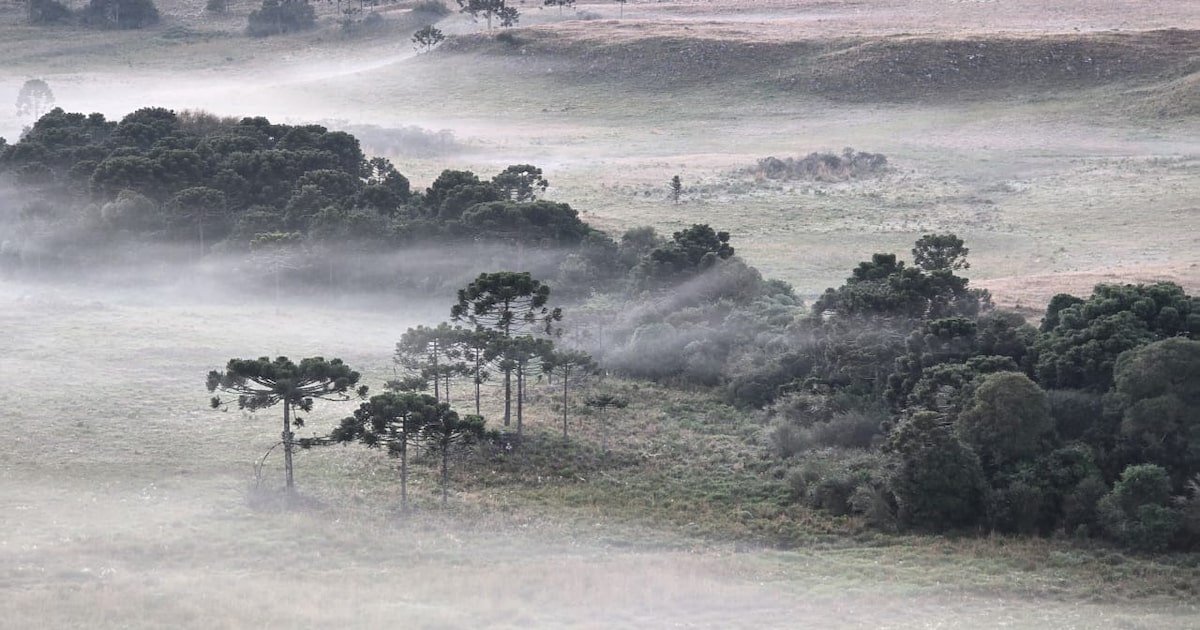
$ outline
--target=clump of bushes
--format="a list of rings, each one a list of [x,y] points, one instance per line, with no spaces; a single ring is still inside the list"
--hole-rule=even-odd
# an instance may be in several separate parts
[[[441,0],[419,0],[412,5],[411,10],[415,13],[425,13],[436,16],[443,16],[451,14],[451,9]]]
[[[87,6],[81,10],[80,17],[84,23],[104,28],[131,29],[138,29],[159,23],[160,17],[159,13],[152,0],[91,0]]]
[[[749,170],[755,177],[776,180],[811,180],[828,182],[852,179],[875,174],[886,170],[888,163],[886,155],[864,152],[857,152],[850,148],[846,148],[841,155],[814,152],[802,158],[789,157],[781,159],[772,156],[760,159],[755,167]]]
[[[63,22],[69,20],[72,14],[70,8],[57,0],[28,0],[28,21],[32,24],[42,25]]]
[[[313,29],[316,24],[315,10],[307,0],[264,0],[260,9],[251,12],[248,17],[247,30],[248,34],[255,37],[263,37]]]

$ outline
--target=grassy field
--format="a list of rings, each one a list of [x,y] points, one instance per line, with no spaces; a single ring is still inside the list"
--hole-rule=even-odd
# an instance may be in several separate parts
[[[269,303],[194,303],[172,293],[4,283],[0,287],[3,365],[5,422],[0,427],[5,454],[0,463],[0,592],[0,627],[371,627],[401,623],[414,627],[509,626],[652,627],[956,627],[960,625],[1182,628],[1195,624],[1200,566],[1190,557],[1141,558],[1064,541],[906,537],[872,534],[861,525],[787,505],[784,488],[765,462],[756,422],[700,395],[617,382],[600,385],[638,400],[608,426],[610,454],[603,455],[599,418],[572,419],[572,445],[561,445],[552,392],[534,387],[530,446],[518,456],[472,455],[454,462],[454,494],[448,509],[438,508],[432,463],[418,459],[414,474],[417,514],[398,516],[394,464],[375,451],[339,446],[300,454],[297,467],[304,508],[282,512],[270,494],[281,482],[278,458],[267,461],[262,489],[254,489],[252,463],[276,438],[275,414],[209,411],[201,382],[204,371],[252,349],[345,357],[374,386],[387,376],[391,341],[406,322],[392,312],[283,303],[283,316]],[[329,405],[310,414],[308,432],[326,431],[348,406]]]
[[[450,295],[430,304],[384,299],[370,309],[352,300],[240,301],[203,284],[145,288],[0,280],[0,410],[0,627],[647,627],[1063,627],[1192,628],[1200,617],[1200,562],[1194,556],[1140,557],[1067,541],[879,535],[859,523],[793,506],[781,470],[766,457],[758,422],[701,393],[609,381],[636,404],[611,421],[574,410],[571,444],[560,443],[554,392],[533,388],[532,441],[519,457],[477,453],[455,462],[451,507],[438,507],[430,461],[416,462],[416,515],[399,518],[392,462],[374,451],[334,447],[300,454],[297,472],[306,507],[284,512],[269,498],[281,472],[269,459],[263,489],[254,486],[253,463],[277,438],[275,415],[210,411],[201,377],[235,355],[339,356],[363,371],[374,388],[390,375],[391,347],[405,327],[442,318]],[[388,7],[381,30],[348,36],[334,22],[333,6],[320,2],[321,28],[313,33],[252,41],[239,32],[254,2],[237,0],[226,18],[205,15],[202,0],[163,0],[164,23],[147,31],[118,33],[23,26],[17,4],[0,4],[0,135],[13,138],[27,122],[8,108],[26,77],[45,77],[64,108],[118,116],[148,104],[279,118],[452,131],[453,152],[391,156],[416,185],[427,185],[444,167],[496,171],[513,162],[544,166],[553,199],[569,202],[591,223],[614,232],[646,223],[668,232],[701,221],[731,231],[739,255],[808,296],[839,282],[856,262],[876,251],[904,251],[926,230],[954,230],[971,246],[971,278],[1032,317],[1057,291],[1087,292],[1095,282],[1167,278],[1200,290],[1200,135],[1196,30],[1162,31],[1200,25],[1200,3],[1091,1],[809,0],[629,2],[620,21],[617,3],[580,3],[578,13],[529,8],[509,43],[475,33],[481,27],[456,14],[438,24],[455,38],[433,54],[415,56],[407,36],[427,19],[407,13],[407,2]],[[890,171],[848,182],[761,181],[744,171],[761,159],[845,148],[887,154]],[[332,404],[310,415],[311,432],[325,431],[350,408]],[[677,173],[685,183],[682,204],[669,202],[666,182]],[[996,61],[964,60],[971,45],[999,55]],[[493,396],[484,415],[498,417]]]

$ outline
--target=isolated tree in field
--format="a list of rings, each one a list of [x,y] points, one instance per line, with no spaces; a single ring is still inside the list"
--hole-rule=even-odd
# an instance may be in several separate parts
[[[570,7],[574,8],[576,4],[576,0],[544,0],[543,5],[546,6],[557,6],[561,17],[562,11],[564,7]]]
[[[36,120],[52,108],[55,102],[54,94],[48,84],[43,79],[28,79],[21,87],[16,100],[16,111],[19,116],[24,116]]]
[[[434,398],[424,394],[389,392],[374,396],[367,402],[361,404],[352,416],[346,417],[330,436],[333,441],[343,443],[358,441],[370,447],[386,447],[390,455],[399,458],[401,479],[401,510],[408,511],[408,446],[420,438],[422,429],[432,423],[440,423],[443,416],[452,412],[448,404],[440,403]]]
[[[493,187],[500,192],[503,197],[516,202],[522,202],[533,201],[538,193],[544,193],[550,183],[544,178],[542,169],[528,164],[519,165],[511,165],[493,178],[492,183]]]
[[[917,240],[912,251],[914,263],[926,272],[943,271],[953,271],[968,269],[970,265],[966,258],[970,250],[964,246],[964,240],[951,233],[943,234],[927,234]]]
[[[469,14],[474,19],[484,18],[486,22],[488,31],[492,30],[494,20],[499,21],[502,26],[511,26],[516,24],[519,18],[519,13],[515,7],[508,6],[507,0],[456,0],[460,8],[460,12]]]
[[[585,405],[597,410],[605,416],[608,415],[609,410],[614,409],[625,409],[628,405],[628,400],[609,394],[602,394],[590,397],[585,401]],[[606,452],[608,449],[608,426],[612,420],[606,417],[600,421],[603,426],[601,431],[602,439],[602,447]]]
[[[443,32],[432,25],[428,25],[414,33],[412,40],[414,48],[428,52],[440,43],[445,40],[445,36]]]
[[[528,272],[503,271],[481,274],[465,288],[458,291],[458,302],[452,306],[451,313],[453,321],[468,322],[478,330],[495,330],[504,341],[509,340],[516,334],[534,330],[548,335],[554,331],[553,323],[562,319],[561,309],[547,307],[551,288],[532,277]],[[504,423],[507,427],[511,421],[511,397],[512,365],[501,366],[505,376],[505,410]]]
[[[595,372],[596,366],[590,355],[585,352],[576,350],[553,351],[544,357],[542,363],[543,369],[547,374],[560,379],[562,388],[562,407],[563,437],[565,441],[568,437],[568,404],[569,388],[571,384],[581,381]]]
[[[441,490],[443,506],[447,502],[449,478],[448,465],[449,455],[452,448],[470,444],[483,436],[485,424],[483,417],[476,415],[460,416],[447,405],[438,405],[439,413],[434,420],[423,425],[420,434],[422,443],[440,458],[441,466]]]
[[[672,177],[669,185],[670,187],[670,195],[674,203],[678,204],[680,200],[682,192],[682,183],[681,178],[678,174]]]
[[[237,395],[238,408],[255,411],[283,403],[282,442],[284,446],[286,486],[289,492],[294,489],[293,454],[295,442],[292,427],[303,427],[303,420],[294,415],[294,410],[311,411],[315,400],[338,401],[349,400],[352,389],[359,381],[361,374],[352,370],[339,359],[327,360],[321,357],[304,358],[298,365],[284,356],[272,360],[268,357],[253,359],[230,359],[224,372],[213,370],[208,373],[206,384],[209,392],[219,391]],[[211,399],[212,408],[220,408],[223,403],[219,396]],[[367,390],[364,385],[355,392],[364,397]]]

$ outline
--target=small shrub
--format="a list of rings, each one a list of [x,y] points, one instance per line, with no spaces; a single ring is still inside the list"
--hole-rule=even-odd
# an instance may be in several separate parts
[[[881,411],[853,410],[836,414],[827,422],[813,425],[811,429],[812,441],[819,446],[849,448],[868,448],[872,446],[876,438],[881,432],[881,425],[887,418]]]
[[[885,155],[861,152],[846,148],[840,156],[832,153],[812,153],[803,158],[791,158],[779,159],[772,156],[758,160],[757,166],[748,170],[755,177],[778,180],[789,180],[800,179],[822,181],[841,181],[878,173],[886,170],[888,163]]]
[[[30,2],[28,18],[30,23],[35,24],[48,24],[64,22],[70,19],[71,15],[71,11],[69,7],[57,0],[27,0]]]
[[[104,28],[131,29],[138,29],[158,23],[160,18],[159,13],[152,0],[92,0],[81,12],[81,16],[84,22],[91,25]]]
[[[247,32],[250,36],[259,37],[309,30],[315,27],[316,23],[315,9],[305,0],[282,2],[278,0],[264,0],[260,9],[251,12],[248,17]]]
[[[894,531],[898,526],[897,513],[897,507],[895,497],[883,482],[874,482],[860,484],[855,490],[849,501],[851,511],[856,514],[862,515],[870,526],[883,531]]]
[[[1143,551],[1160,551],[1167,548],[1182,525],[1181,513],[1167,507],[1170,493],[1170,480],[1164,468],[1151,464],[1141,464],[1127,467],[1111,492],[1102,498],[1097,508],[1100,523],[1106,536],[1126,546]]]
[[[502,31],[495,36],[496,41],[506,44],[513,47],[517,47],[522,45],[525,42],[515,34],[509,31]]]
[[[851,498],[857,488],[857,481],[845,472],[839,472],[821,479],[812,489],[809,495],[811,507],[825,510],[836,516],[843,516],[849,514],[851,510]]]
[[[424,13],[436,16],[444,16],[451,13],[451,9],[441,0],[420,0],[412,5],[411,10],[415,13]]]
[[[779,419],[767,429],[767,441],[773,453],[778,456],[785,459],[793,457],[812,448],[811,434],[809,430],[785,419]]]
[[[1046,497],[1042,490],[1034,485],[1023,481],[1015,481],[1005,488],[994,490],[989,497],[989,513],[992,527],[998,531],[1031,534],[1039,533],[1041,518],[1045,509]]]
[[[210,13],[223,14],[227,12],[229,7],[229,0],[208,0],[205,7],[205,10]]]

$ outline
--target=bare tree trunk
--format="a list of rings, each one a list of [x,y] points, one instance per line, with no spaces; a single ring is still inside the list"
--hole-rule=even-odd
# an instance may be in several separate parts
[[[524,366],[519,364],[517,370],[517,433],[518,437],[522,437],[523,427],[523,409],[524,387]]]
[[[284,446],[286,490],[291,494],[294,490],[293,455],[293,434],[290,429],[291,424],[290,409],[291,404],[289,400],[284,400],[284,410],[282,439]]]
[[[475,358],[474,386],[475,390],[475,401],[476,415],[481,415],[480,406],[480,383],[481,377],[480,373],[481,367],[480,355],[478,354],[479,350],[477,348]]]
[[[448,458],[449,444],[444,442],[442,450],[441,477],[442,503],[444,507],[447,503],[448,497]]]
[[[401,465],[401,511],[407,514],[408,510],[407,480],[408,476],[407,463],[407,434],[406,431],[402,439],[400,451]]]
[[[568,398],[568,381],[569,372],[564,374],[563,379],[563,435],[564,441],[568,439],[568,412],[567,408]]]
[[[504,426],[509,426],[511,419],[511,367],[506,367],[505,371],[504,394],[505,398],[504,415]]]

